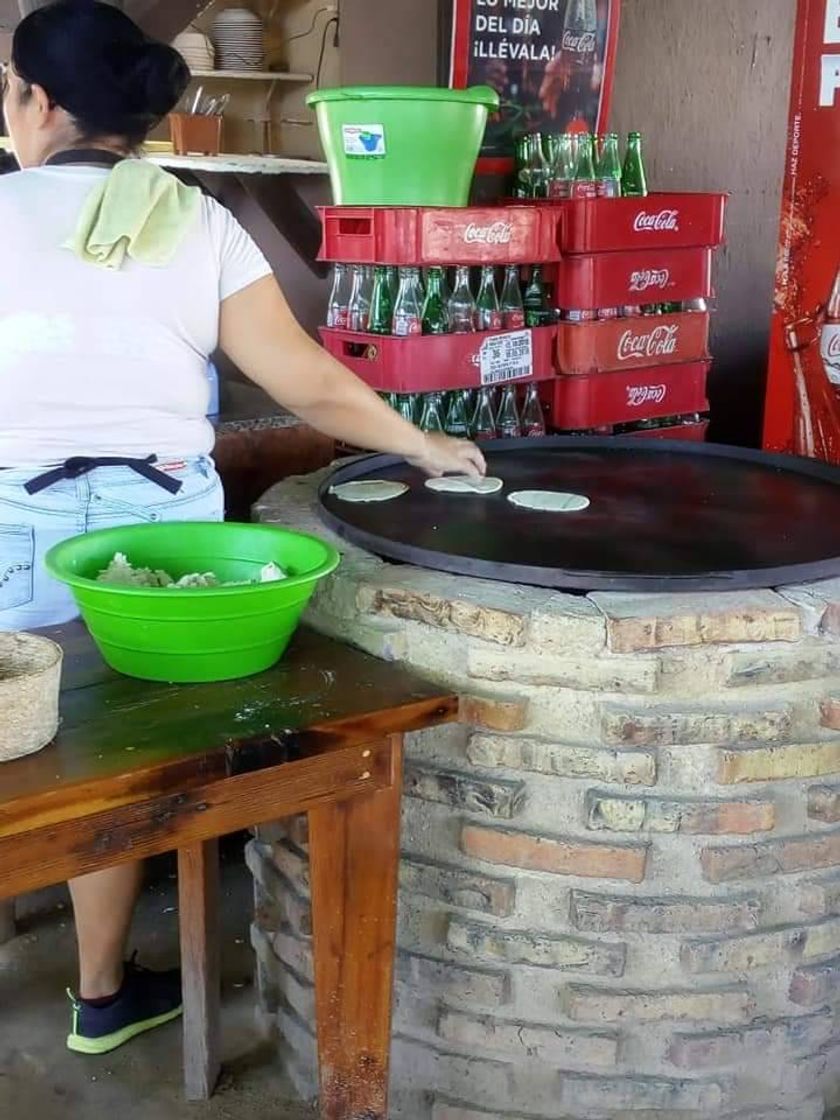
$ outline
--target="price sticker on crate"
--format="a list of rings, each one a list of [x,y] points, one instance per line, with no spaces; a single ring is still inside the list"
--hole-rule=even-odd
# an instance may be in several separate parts
[[[478,356],[478,362],[482,386],[496,385],[508,382],[532,377],[534,373],[533,336],[530,330],[519,331],[492,335],[483,341]]]

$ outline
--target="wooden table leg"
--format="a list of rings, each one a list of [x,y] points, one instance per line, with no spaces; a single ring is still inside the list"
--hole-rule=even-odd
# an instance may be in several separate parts
[[[5,900],[0,900],[0,946],[14,938],[16,934],[15,909],[15,903],[14,899],[9,899]]]
[[[183,987],[183,1051],[185,1094],[189,1101],[207,1100],[213,1092],[220,1072],[220,995],[219,924],[219,857],[217,839],[182,847],[178,852],[179,909]]]
[[[400,801],[402,778],[402,738],[393,737],[393,785],[389,789],[338,804],[317,808],[309,813],[310,854],[318,1044],[320,1068],[320,1111],[322,1120],[386,1120],[389,1068],[400,836]]]

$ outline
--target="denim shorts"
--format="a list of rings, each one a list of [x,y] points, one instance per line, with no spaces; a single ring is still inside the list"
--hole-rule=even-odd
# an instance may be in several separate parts
[[[79,615],[71,591],[48,575],[43,563],[45,552],[63,540],[86,532],[123,525],[164,521],[220,521],[225,516],[222,484],[210,458],[197,458],[158,466],[183,484],[175,496],[126,467],[103,467],[77,479],[61,481],[32,497],[25,491],[25,483],[43,471],[31,468],[0,471],[0,631],[26,630],[68,622]]]

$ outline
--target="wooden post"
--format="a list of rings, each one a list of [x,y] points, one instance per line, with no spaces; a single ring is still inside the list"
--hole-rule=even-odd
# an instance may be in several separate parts
[[[218,840],[211,840],[181,848],[178,852],[179,908],[183,986],[183,1037],[185,1094],[189,1101],[207,1100],[213,1093],[220,1071],[220,972],[218,923],[219,919],[219,871]]]
[[[13,898],[6,900],[0,900],[0,946],[14,938],[16,934],[15,911],[15,903]]]
[[[387,1120],[387,1109],[400,833],[400,801],[402,778],[402,736],[391,738],[393,757],[391,787],[361,798],[317,808],[309,813],[311,878],[318,1043],[321,1088],[320,1107],[322,1120]]]

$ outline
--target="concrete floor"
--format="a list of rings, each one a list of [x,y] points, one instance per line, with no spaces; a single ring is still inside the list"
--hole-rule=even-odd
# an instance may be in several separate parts
[[[0,949],[0,1117],[21,1117],[36,1120],[233,1120],[313,1120],[313,1112],[292,1101],[293,1094],[279,1069],[272,1045],[264,1041],[256,1027],[252,953],[247,943],[251,908],[251,883],[236,846],[232,846],[223,860],[223,1054],[225,1065],[220,1088],[210,1103],[189,1105],[181,1098],[180,1029],[177,1023],[159,1029],[104,1058],[88,1058],[70,1054],[63,1045],[70,1019],[64,988],[75,982],[75,943],[68,909],[51,908],[24,920],[20,937]],[[131,944],[140,950],[138,960],[151,967],[168,967],[177,961],[177,904],[173,866],[165,861],[154,866],[154,880],[142,896]]]

